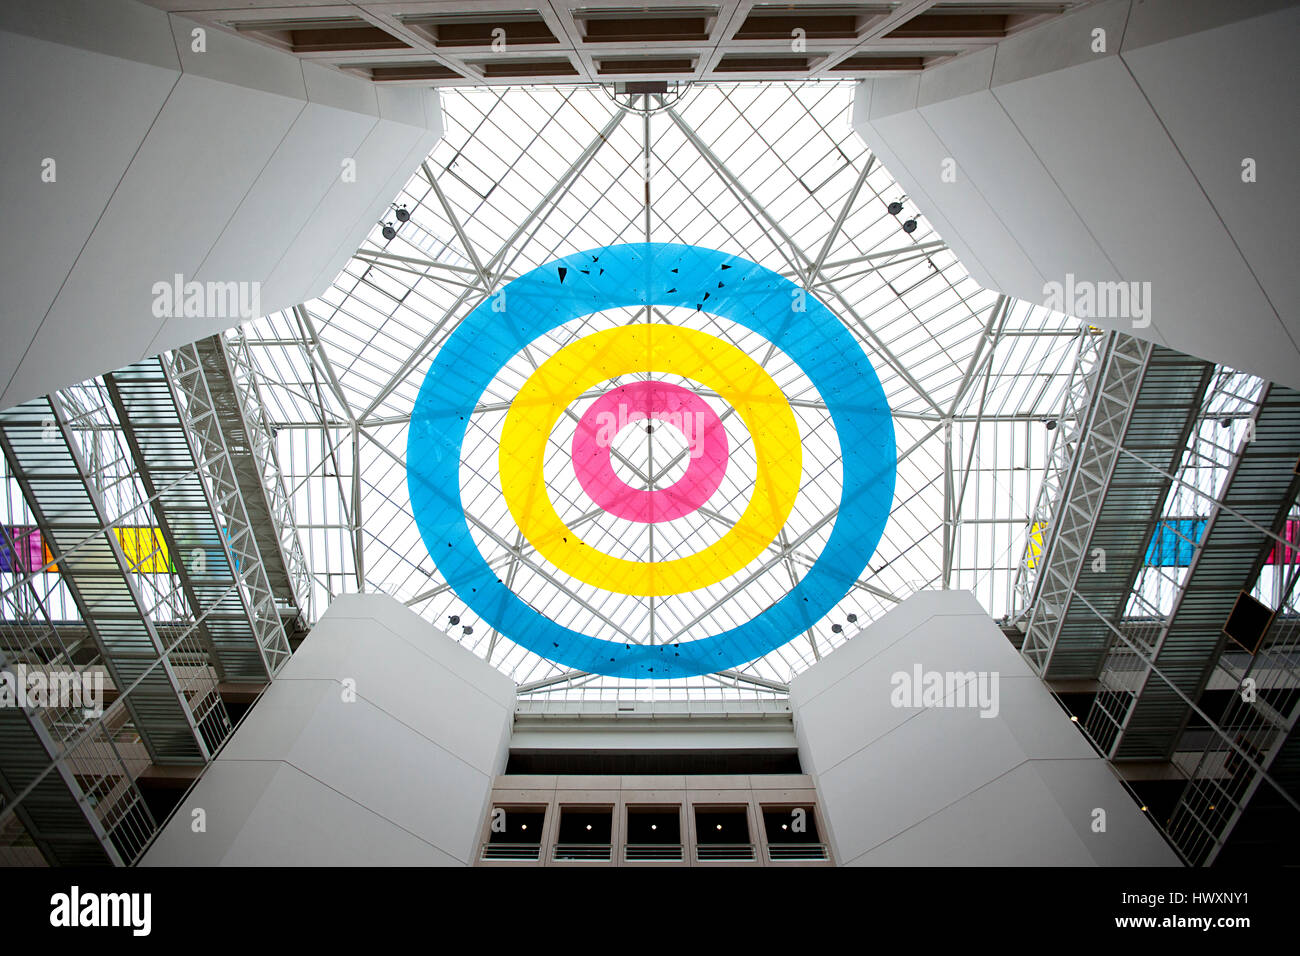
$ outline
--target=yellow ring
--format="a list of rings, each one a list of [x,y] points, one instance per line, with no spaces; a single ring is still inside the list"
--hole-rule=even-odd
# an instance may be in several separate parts
[[[780,388],[762,368],[736,347],[704,332],[667,325],[636,324],[595,333],[565,347],[536,369],[516,395],[506,416],[500,440],[499,463],[504,498],[521,532],[539,553],[563,572],[592,586],[622,594],[656,596],[688,592],[712,585],[744,568],[776,538],[790,514],[799,489],[802,468],[800,436],[794,414]],[[661,562],[639,562],[613,557],[591,547],[566,526],[555,511],[544,484],[543,462],[549,436],[558,418],[573,401],[596,384],[633,371],[680,375],[709,385],[739,413],[753,440],[757,464],[755,488],[742,517],[724,537],[705,549],[685,557]]]

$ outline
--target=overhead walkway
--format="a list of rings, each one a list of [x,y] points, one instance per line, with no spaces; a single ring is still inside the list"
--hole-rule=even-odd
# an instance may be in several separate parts
[[[80,708],[0,708],[0,864],[130,864],[137,859],[158,825],[139,783],[152,772],[188,773],[208,762],[233,727],[222,699],[223,687],[246,694],[267,683],[286,662],[291,651],[285,625],[301,620],[309,579],[290,570],[302,559],[291,523],[284,537],[272,517],[288,507],[281,487],[278,496],[262,493],[257,470],[276,464],[255,449],[271,435],[247,424],[219,343],[204,357],[195,345],[122,369],[93,382],[0,412],[0,450],[26,507],[24,534],[38,535],[46,558],[20,561],[7,529],[0,663],[106,675],[102,714],[88,715]],[[261,547],[271,547],[279,588],[273,587]],[[225,437],[243,430],[238,452],[228,451]],[[217,382],[216,396],[209,390],[210,372]]]
[[[1103,353],[1089,411],[1090,419],[1049,525],[1023,652],[1035,669],[1048,680],[1096,679],[1114,635],[1106,623],[1119,621],[1143,562],[1171,479],[1123,452],[1127,451],[1171,474],[1178,467],[1214,369],[1209,363],[1123,335],[1114,335]]]
[[[287,623],[303,626],[310,613],[311,582],[310,573],[298,539],[275,448],[275,438],[251,372],[245,345],[239,340],[228,345],[221,336],[213,336],[174,353],[182,363],[189,360],[190,351],[201,367],[212,409],[222,437],[274,599]]]
[[[155,514],[173,573],[177,574],[222,682],[267,682],[288,657],[288,647],[262,563],[258,541],[214,421],[215,415],[196,362],[186,365],[183,356],[145,361],[105,376],[105,384]]]
[[[125,708],[110,708],[99,719],[80,718],[75,729],[65,713],[52,718],[48,709],[0,708],[0,798],[0,865],[34,865],[42,861],[54,865],[130,864],[138,857],[156,828],[156,820],[137,785],[136,778],[151,763]]]
[[[98,865],[121,862],[106,845],[107,837],[77,784],[65,773],[46,773],[47,768],[59,757],[58,746],[36,712],[17,707],[2,707],[0,711],[0,752],[6,756],[0,774],[0,808],[9,807],[21,793],[26,797],[15,807],[13,816],[0,824],[0,844],[8,849],[26,842],[40,853],[40,858],[53,865]],[[35,862],[16,856],[6,859],[0,855],[0,864],[7,865]],[[9,664],[8,660],[0,656],[0,663]]]
[[[126,706],[152,760],[159,763],[204,764],[230,726],[213,681],[178,677],[176,658],[192,657],[198,649],[187,638],[165,647],[153,620],[158,603],[148,607],[135,565],[124,554],[123,541],[108,513],[104,491],[93,479],[63,400],[58,394],[34,400],[0,413],[0,448],[55,560],[62,581],[101,654],[115,686],[126,692]],[[148,516],[137,512],[126,519],[134,526],[152,526]]]
[[[1212,732],[1193,766],[1166,829],[1187,860],[1196,865],[1214,864],[1232,832],[1244,826],[1248,832],[1242,839],[1265,843],[1276,839],[1278,829],[1294,827],[1295,814],[1300,808],[1300,682],[1300,618],[1292,614],[1275,619],[1257,654],[1225,653],[1219,658],[1216,683],[1224,678],[1234,690],[1219,721],[1227,736]],[[1251,693],[1239,692],[1249,682]],[[1293,585],[1300,566],[1292,570]]]
[[[1220,497],[1213,508],[1172,611],[1153,645],[1154,666],[1146,667],[1122,714],[1113,714],[1120,728],[1110,752],[1116,760],[1169,759],[1192,712],[1187,700],[1196,701],[1203,691],[1227,640],[1223,629],[1240,594],[1253,586],[1275,542],[1263,529],[1280,536],[1300,488],[1296,467],[1300,457],[1300,392],[1280,386],[1267,386],[1259,404],[1252,437],[1243,442]]]

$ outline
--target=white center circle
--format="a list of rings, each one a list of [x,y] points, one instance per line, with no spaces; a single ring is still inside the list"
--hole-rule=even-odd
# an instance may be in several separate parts
[[[665,420],[650,419],[631,422],[617,433],[611,443],[611,463],[617,477],[632,488],[647,490],[652,486],[645,478],[652,478],[655,491],[668,488],[684,477],[690,463],[692,449],[684,433]]]

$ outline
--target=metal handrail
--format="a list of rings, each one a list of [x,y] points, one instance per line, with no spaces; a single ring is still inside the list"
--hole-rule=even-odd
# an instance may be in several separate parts
[[[725,844],[717,843],[715,844],[698,844],[696,848],[696,859],[701,862],[722,861],[746,861],[755,859],[754,845],[750,843]]]
[[[774,844],[768,843],[768,859],[773,862],[792,861],[809,861],[818,860],[823,861],[829,859],[828,845],[821,843],[798,843]]]
[[[624,848],[624,860],[630,862],[680,862],[683,858],[684,849],[682,844],[626,844]]]
[[[593,861],[608,862],[612,856],[612,844],[589,844],[562,843],[554,845],[551,859],[559,861]]]
[[[492,843],[488,842],[481,845],[480,859],[487,862],[500,861],[536,861],[540,859],[541,853],[541,843]]]

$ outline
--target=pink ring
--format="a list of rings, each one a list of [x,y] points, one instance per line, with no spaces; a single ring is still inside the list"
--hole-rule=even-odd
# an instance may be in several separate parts
[[[662,381],[640,381],[609,390],[592,403],[577,426],[572,446],[573,469],[582,487],[595,503],[617,517],[641,523],[669,521],[687,515],[703,505],[719,487],[727,466],[728,444],[725,428],[714,410],[691,390]],[[692,450],[686,474],[669,488],[650,490],[633,488],[621,480],[614,471],[611,460],[611,447],[614,437],[626,424],[647,419],[665,420],[684,434]]]

